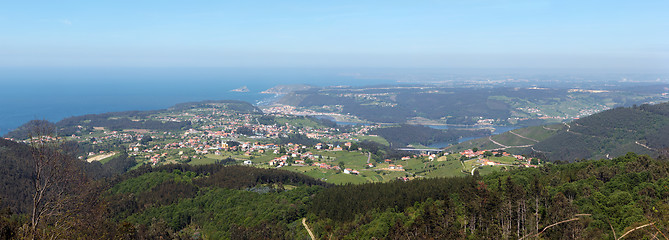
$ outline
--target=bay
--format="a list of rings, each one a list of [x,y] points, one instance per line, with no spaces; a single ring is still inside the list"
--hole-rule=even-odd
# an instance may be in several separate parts
[[[369,79],[362,80],[341,74],[342,70],[322,69],[260,69],[198,68],[5,68],[0,70],[0,136],[33,119],[47,120],[55,122],[68,117],[81,115],[120,111],[165,109],[178,103],[207,100],[241,100],[256,104],[268,103],[277,96],[259,93],[277,85],[300,84],[308,84],[316,86],[330,86],[337,85],[360,86],[391,83],[393,81]],[[249,92],[232,92],[231,90],[248,86]]]

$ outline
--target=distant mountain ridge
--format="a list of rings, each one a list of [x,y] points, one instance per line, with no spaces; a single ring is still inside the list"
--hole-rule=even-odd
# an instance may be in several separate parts
[[[665,85],[660,85],[650,89],[642,87],[625,89],[605,88],[595,90],[575,88],[500,87],[459,88],[433,85],[389,85],[345,88],[329,87],[291,91],[280,98],[277,103],[311,109],[336,108],[338,113],[353,115],[370,122],[393,123],[405,123],[421,119],[437,121],[443,124],[473,125],[482,121],[493,122],[497,125],[508,125],[533,126],[577,118],[614,107],[654,102],[666,101]]]
[[[261,92],[261,93],[266,94],[288,94],[292,92],[298,91],[302,91],[312,89],[317,87],[301,84],[296,84],[294,85],[278,85],[276,86]]]

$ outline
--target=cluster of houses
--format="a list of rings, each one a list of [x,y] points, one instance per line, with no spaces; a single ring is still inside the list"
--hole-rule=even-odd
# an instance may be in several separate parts
[[[318,167],[322,169],[326,169],[331,170],[329,169],[341,171],[341,168],[338,166],[333,166],[329,164],[320,162],[315,162],[311,165],[314,166]]]
[[[462,155],[469,158],[482,157],[484,156],[485,152],[490,152],[495,156],[501,155],[502,156],[511,156],[517,159],[518,160],[523,160],[527,159],[523,156],[519,155],[513,155],[506,152],[501,151],[489,150],[481,150],[473,151],[472,149],[468,149],[461,152],[459,153]]]
[[[392,164],[393,161],[389,159],[385,159],[384,162],[389,164],[387,170],[396,171],[404,171],[404,167],[402,165],[398,164]],[[406,160],[404,156],[402,159],[402,160]],[[373,166],[370,162],[370,167]]]
[[[523,165],[527,167],[538,167],[531,164],[531,160],[521,155],[510,154],[506,152],[500,151],[481,150],[475,151],[471,149],[467,149],[459,153],[468,158],[478,158],[476,162],[484,166],[492,166],[499,165],[502,163],[495,162],[485,158],[485,152],[490,152],[494,156],[503,156],[512,157],[521,162],[523,162],[522,166]]]
[[[92,136],[89,132],[74,135],[70,137],[79,141],[90,141],[94,144],[110,142],[118,143],[119,142],[129,144],[128,150],[132,155],[151,156],[158,151],[163,152],[174,149],[184,150],[192,149],[196,155],[209,154],[222,154],[222,151],[245,151],[248,156],[254,152],[264,153],[269,150],[274,150],[279,147],[274,144],[243,143],[239,146],[227,146],[226,140],[238,139],[243,134],[237,131],[243,127],[252,130],[254,134],[248,138],[277,138],[293,134],[302,134],[315,139],[329,139],[334,140],[357,141],[356,135],[365,134],[378,126],[363,126],[355,128],[348,132],[329,127],[307,127],[293,126],[288,123],[267,125],[257,121],[257,115],[240,113],[214,108],[190,109],[165,115],[160,115],[148,117],[155,120],[167,122],[175,122],[188,121],[192,123],[193,128],[187,130],[181,134],[174,134],[169,132],[157,133],[144,129],[130,129],[123,131],[107,131],[99,126],[93,129],[103,131],[102,136],[98,135]],[[315,147],[320,150],[349,150],[351,146],[350,142],[343,146],[328,144],[323,144]],[[277,116],[287,115],[295,115],[295,109],[283,107],[275,110]],[[153,138],[153,142],[140,141],[149,135]],[[181,158],[191,157],[181,154]],[[153,144],[159,140],[161,144]],[[301,158],[303,154],[299,154]]]

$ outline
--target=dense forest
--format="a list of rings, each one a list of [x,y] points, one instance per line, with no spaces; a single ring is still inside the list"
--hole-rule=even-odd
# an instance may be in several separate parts
[[[669,222],[669,187],[669,164],[664,160],[657,160],[633,154],[611,160],[600,160],[566,164],[553,164],[535,169],[519,169],[478,177],[435,179],[377,184],[348,185],[325,189],[315,196],[309,214],[318,220],[315,229],[324,236],[339,238],[375,238],[408,239],[412,238],[459,239],[470,237],[488,239],[513,239],[536,235],[548,239],[613,239],[636,227],[653,224],[628,235],[630,239],[638,239],[642,236],[653,236],[661,232],[666,235]]]
[[[0,172],[4,173],[0,180],[0,196],[2,200],[0,203],[0,208],[9,207],[12,212],[19,213],[25,213],[29,212],[32,197],[28,189],[32,188],[30,180],[34,177],[34,165],[32,164],[33,152],[30,146],[0,138]],[[124,151],[104,164],[97,162],[74,161],[76,168],[85,173],[87,178],[93,180],[103,179],[119,175],[124,173],[137,164],[133,157],[129,157]],[[63,143],[68,145],[71,143]]]
[[[34,189],[33,163],[35,150],[28,146],[0,139],[0,149],[3,172],[13,174],[4,178],[0,194],[4,208],[0,213],[0,233],[5,238],[27,237],[72,239],[77,238],[132,239],[309,239],[303,220],[319,239],[467,239],[617,239],[624,235],[626,239],[638,239],[669,234],[669,161],[631,153],[617,158],[561,164],[547,164],[538,168],[513,168],[480,177],[476,171],[474,176],[334,186],[295,172],[223,164],[144,166],[120,175],[128,156],[121,156],[116,172],[96,175],[93,167],[75,163],[67,174],[80,173],[82,177],[67,180],[59,191],[48,191],[62,198],[50,198],[51,203],[58,203],[58,209],[40,205],[50,211],[31,232],[31,194]]]

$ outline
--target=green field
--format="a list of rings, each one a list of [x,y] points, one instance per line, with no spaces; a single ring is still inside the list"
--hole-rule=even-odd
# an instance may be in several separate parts
[[[480,174],[485,174],[502,169],[498,166],[481,168],[476,159],[467,160],[461,163],[459,154],[452,154],[439,157],[432,162],[426,157],[419,157],[406,160],[394,160],[389,163],[385,162],[378,163],[371,160],[375,167],[369,168],[367,165],[368,153],[353,151],[335,151],[308,149],[306,150],[317,156],[313,162],[322,162],[334,166],[339,166],[343,163],[344,168],[350,168],[359,171],[360,175],[347,174],[334,169],[325,169],[313,166],[301,166],[297,164],[281,167],[281,169],[300,173],[334,184],[353,184],[369,182],[385,182],[394,180],[400,177],[426,177],[431,178],[464,176],[471,173],[472,168],[479,168]],[[251,160],[254,167],[267,168],[275,168],[267,163],[283,154],[274,154],[272,149],[264,153],[254,153],[249,156],[240,151],[235,152],[221,151],[221,155],[211,154],[199,155],[188,163],[195,165],[208,164],[231,157],[240,163],[244,160]],[[510,157],[490,157],[489,160],[505,164],[517,164],[516,158]],[[390,164],[403,166],[403,170],[396,170],[390,169]]]
[[[358,140],[360,141],[364,141],[366,140],[376,142],[386,146],[389,146],[389,144],[387,140],[382,137],[378,136],[372,136],[356,135],[356,138],[360,139]]]
[[[308,118],[294,118],[276,117],[275,120],[277,124],[283,126],[287,124],[295,127],[302,128],[306,127],[313,128],[319,128],[323,127],[318,123]]]

